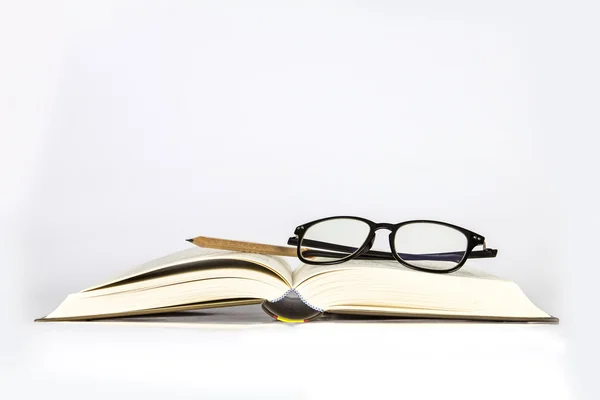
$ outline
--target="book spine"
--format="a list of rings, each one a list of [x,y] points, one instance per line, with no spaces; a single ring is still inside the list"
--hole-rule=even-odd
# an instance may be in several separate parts
[[[281,300],[287,296],[287,295],[293,291],[295,290],[291,289],[288,289],[286,292],[277,298],[272,300],[268,300],[270,301],[268,302],[275,303]]]
[[[292,293],[292,292],[296,294],[297,296],[305,305],[314,310],[322,313],[324,310],[311,304],[295,289],[289,289],[281,296],[269,302],[274,303],[280,301],[285,298],[288,294]]]

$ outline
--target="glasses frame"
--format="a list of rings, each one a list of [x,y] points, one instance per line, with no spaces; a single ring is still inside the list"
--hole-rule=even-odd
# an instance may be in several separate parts
[[[353,216],[333,216],[312,221],[298,226],[294,232],[295,236],[289,238],[288,245],[293,245],[297,247],[297,256],[303,263],[315,265],[330,265],[339,264],[356,258],[360,259],[381,260],[395,260],[408,268],[424,272],[437,273],[451,273],[460,269],[469,258],[494,258],[497,254],[497,249],[487,248],[484,236],[453,224],[434,220],[411,220],[394,224],[388,223],[376,223],[364,218]],[[459,263],[451,269],[444,270],[430,269],[409,264],[401,258],[395,248],[395,237],[398,230],[404,226],[416,223],[426,223],[439,225],[452,228],[465,235],[467,242],[467,247],[463,256]],[[332,257],[330,253],[300,247],[305,234],[311,226],[334,219],[351,219],[363,222],[369,226],[370,230],[363,244],[353,253],[343,258],[330,261],[316,261],[309,259],[312,256]],[[375,237],[376,231],[385,229],[390,231],[389,238],[391,253],[371,250]],[[323,242],[322,248],[329,250],[347,251],[347,247]],[[483,246],[483,250],[474,251],[474,247]]]

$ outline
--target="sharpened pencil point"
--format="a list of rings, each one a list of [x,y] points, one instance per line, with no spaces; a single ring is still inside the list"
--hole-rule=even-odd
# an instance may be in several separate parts
[[[191,243],[193,243],[193,239],[187,239],[185,240]]]

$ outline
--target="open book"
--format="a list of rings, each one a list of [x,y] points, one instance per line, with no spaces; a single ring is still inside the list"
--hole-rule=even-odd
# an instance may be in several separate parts
[[[315,319],[324,313],[369,315],[422,318],[440,318],[535,322],[556,322],[557,320],[535,306],[515,283],[467,267],[451,274],[434,274],[411,270],[394,261],[354,261],[328,266],[301,265],[293,271],[282,257],[258,254],[196,248],[190,248],[147,263],[120,277],[68,296],[53,312],[39,320],[86,320],[248,304],[262,303],[264,311],[282,321],[294,322]]]

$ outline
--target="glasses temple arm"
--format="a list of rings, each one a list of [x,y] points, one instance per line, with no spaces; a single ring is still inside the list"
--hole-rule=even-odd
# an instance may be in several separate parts
[[[307,249],[303,251],[303,255],[307,257],[315,256],[337,258],[341,255],[347,255],[356,252],[357,248],[307,239],[302,240],[302,245],[333,251],[342,252],[342,254],[338,253],[331,253]],[[403,260],[410,261],[430,260],[435,261],[451,261],[458,262],[463,259],[464,252],[459,251],[455,252],[449,252],[422,254],[397,253]],[[360,253],[356,258],[363,259],[395,260],[393,253],[371,250]],[[470,253],[468,258],[492,258],[497,256],[497,249],[491,249],[487,248],[483,250],[473,251]],[[287,244],[297,246],[298,244],[298,237],[290,237]]]
[[[487,249],[473,251],[470,253],[468,258],[472,259],[481,258],[493,258],[497,256],[498,249],[497,251],[497,249],[485,248]]]

